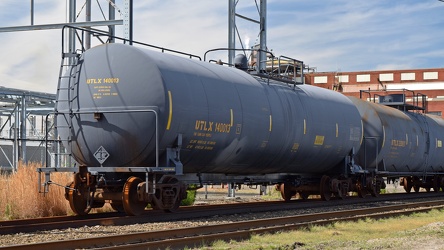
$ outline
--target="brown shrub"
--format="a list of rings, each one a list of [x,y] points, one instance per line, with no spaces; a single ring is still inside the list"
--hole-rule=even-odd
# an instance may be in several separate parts
[[[38,181],[39,175],[36,170],[42,165],[33,163],[26,164],[19,164],[17,171],[12,174],[0,174],[0,219],[17,219],[43,217],[50,216],[65,215],[70,213],[69,203],[64,199],[64,188],[53,184],[49,186],[50,192],[45,194],[39,193]],[[65,185],[72,180],[72,173],[56,173],[51,175],[51,180],[55,183]]]

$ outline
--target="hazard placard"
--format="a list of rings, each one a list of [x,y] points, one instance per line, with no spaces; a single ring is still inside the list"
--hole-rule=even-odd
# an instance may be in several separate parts
[[[94,157],[97,159],[100,164],[104,164],[102,163],[105,162],[106,159],[110,156],[108,152],[107,152],[103,146],[100,146],[96,152],[94,153]]]

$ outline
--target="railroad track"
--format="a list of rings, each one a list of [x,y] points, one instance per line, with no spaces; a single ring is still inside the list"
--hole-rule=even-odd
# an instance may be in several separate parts
[[[442,197],[442,193],[423,193],[401,194],[387,194],[377,198],[369,197],[365,199],[361,199],[356,197],[349,197],[344,200],[334,200],[327,202],[315,199],[305,200],[307,201],[297,200],[287,203],[281,201],[263,202],[239,203],[216,205],[212,205],[181,207],[177,213],[164,213],[163,211],[147,210],[142,216],[133,217],[118,213],[109,213],[91,214],[84,216],[63,216],[42,218],[6,221],[0,221],[0,235],[20,233],[29,233],[39,231],[45,231],[59,229],[63,229],[68,227],[75,228],[87,226],[110,226],[129,225],[139,223],[148,223],[189,219],[234,214],[239,214],[247,212],[256,213],[297,209],[299,210],[342,205],[359,204],[365,204],[369,202],[398,202],[401,200],[407,201],[411,199],[432,198],[438,198]]]
[[[8,246],[9,249],[31,249],[35,250],[46,249],[67,249],[90,248],[92,247],[102,249],[144,249],[171,248],[196,247],[217,240],[229,240],[233,239],[240,240],[249,238],[252,234],[273,233],[277,231],[298,229],[312,225],[323,225],[339,221],[356,220],[364,218],[382,218],[394,216],[410,214],[416,212],[424,212],[433,209],[440,209],[444,208],[444,200],[432,201],[393,205],[329,212],[317,213],[273,218],[236,222],[219,225],[211,225],[188,228],[176,229],[138,233],[83,239],[71,240],[16,246]]]

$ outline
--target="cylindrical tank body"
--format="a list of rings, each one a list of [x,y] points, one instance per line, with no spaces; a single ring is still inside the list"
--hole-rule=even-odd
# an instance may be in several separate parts
[[[428,151],[426,155],[428,156],[427,160],[425,163],[426,171],[431,172],[435,172],[444,171],[444,150],[443,146],[444,136],[444,120],[440,117],[429,115],[413,114],[417,118],[418,122],[423,125],[428,135]]]
[[[443,121],[440,119],[433,119],[428,116],[421,114],[409,112],[404,112],[394,108],[350,97],[360,112],[364,125],[364,141],[359,152],[358,163],[366,169],[373,169],[384,170],[392,172],[421,172],[425,170],[429,171],[437,168],[441,168],[444,157],[442,153],[442,146],[435,146],[443,137],[439,131],[444,131]]]
[[[157,119],[160,160],[164,161],[166,148],[175,146],[178,134],[182,134],[182,147],[180,151],[180,159],[184,166],[184,173],[262,174],[271,173],[322,173],[330,171],[348,155],[353,148],[359,149],[362,137],[362,125],[359,113],[350,100],[341,94],[312,86],[294,86],[254,77],[240,70],[120,44],[109,44],[96,47],[85,52],[78,67],[79,75],[78,82],[68,96],[69,91],[61,87],[58,97],[58,112],[66,112],[70,109],[75,113],[72,123],[72,152],[78,163],[90,166],[116,167],[125,166],[155,166],[156,117],[153,111],[157,112]],[[61,137],[67,139],[69,134],[64,115],[57,118]],[[101,165],[98,161],[103,153],[109,156]]]

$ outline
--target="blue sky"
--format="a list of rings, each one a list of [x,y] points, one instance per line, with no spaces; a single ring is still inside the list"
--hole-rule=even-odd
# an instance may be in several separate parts
[[[444,3],[436,0],[268,0],[268,28],[267,45],[277,55],[285,55],[301,60],[320,71],[356,71],[431,68],[444,68]],[[228,1],[214,0],[196,0],[192,1],[176,0],[136,0],[135,4],[134,21],[134,39],[144,42],[200,55],[212,48],[227,47],[228,33]],[[7,33],[0,33],[0,86],[56,93],[61,48],[61,32],[57,30]],[[30,0],[0,0],[0,27],[30,25]],[[35,24],[61,23],[66,21],[66,0],[35,0]],[[237,19],[240,36],[250,46],[256,42],[259,29],[257,25]],[[253,0],[238,0],[237,13],[256,19],[258,15]],[[93,20],[103,20],[96,1],[93,1]],[[84,11],[80,11],[84,1],[78,0],[79,21],[84,21]],[[214,54],[212,59],[226,58],[226,54]],[[107,0],[98,0],[102,5],[107,13]],[[123,11],[123,0],[116,0],[117,6]],[[122,36],[122,29],[118,29],[117,35]]]

